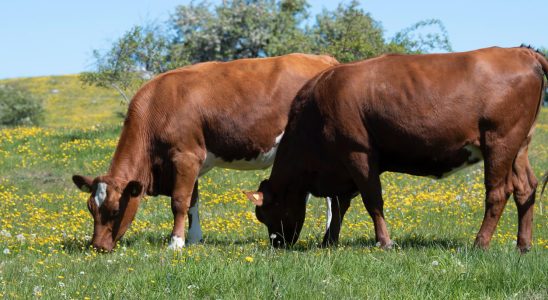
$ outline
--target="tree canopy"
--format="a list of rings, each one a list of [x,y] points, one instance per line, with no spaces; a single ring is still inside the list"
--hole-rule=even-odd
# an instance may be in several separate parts
[[[375,19],[361,7],[359,1],[354,0],[347,4],[339,4],[334,11],[325,10],[313,18],[310,17],[308,1],[304,0],[225,0],[223,4],[213,5],[206,1],[194,2],[176,7],[170,19],[164,25],[148,26],[135,26],[114,42],[111,48],[105,51],[94,50],[94,71],[81,73],[83,83],[117,89],[127,102],[131,93],[146,80],[159,73],[190,64],[207,61],[225,61],[243,58],[275,56],[295,52],[330,54],[343,63],[373,57],[387,52],[408,53],[421,53],[433,51],[452,51],[447,32],[441,21],[434,19],[420,21],[400,31],[391,38],[387,38],[379,21]]]

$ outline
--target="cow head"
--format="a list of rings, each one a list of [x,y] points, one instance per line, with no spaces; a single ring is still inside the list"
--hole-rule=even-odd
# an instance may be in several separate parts
[[[135,216],[143,189],[143,185],[135,180],[121,186],[115,179],[101,176],[94,179],[85,176],[75,175],[72,178],[74,183],[81,191],[90,193],[90,197],[88,201],[88,208],[94,219],[94,230],[92,240],[92,244],[97,250],[111,251],[128,228]]]
[[[282,247],[293,244],[297,241],[305,219],[305,213],[306,193],[299,191],[293,191],[289,188],[285,190],[274,191],[267,179],[260,184],[258,192],[243,192],[247,197],[256,207],[256,216],[258,220],[267,226],[269,237],[272,245],[276,247]]]

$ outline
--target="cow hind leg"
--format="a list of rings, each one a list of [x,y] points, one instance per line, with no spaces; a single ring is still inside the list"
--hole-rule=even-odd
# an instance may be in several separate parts
[[[346,212],[350,205],[351,197],[342,197],[334,196],[336,197],[326,198],[327,206],[332,208],[327,211],[331,211],[331,215],[328,215],[325,234],[323,240],[321,244],[322,247],[326,247],[331,245],[335,245],[338,243],[340,231],[344,216]]]
[[[509,134],[501,137],[494,132],[487,132],[484,136],[484,145],[482,150],[484,158],[485,180],[486,195],[485,202],[485,211],[483,220],[475,241],[474,245],[479,248],[484,249],[488,248],[492,237],[505,206],[509,197],[512,193],[514,188],[513,182],[512,167],[521,143],[516,143],[515,135]],[[512,145],[518,145],[513,148]]]
[[[199,213],[199,196],[198,181],[196,181],[192,195],[190,207],[188,213],[189,224],[187,238],[186,240],[187,244],[194,244],[198,243],[203,242],[203,235],[200,224]]]
[[[518,218],[517,248],[522,252],[526,252],[531,248],[533,217],[533,209],[535,201],[536,187],[537,189],[538,182],[530,166],[528,158],[527,146],[524,146],[519,152],[514,162],[512,170],[512,182],[514,189],[514,200],[517,206]]]

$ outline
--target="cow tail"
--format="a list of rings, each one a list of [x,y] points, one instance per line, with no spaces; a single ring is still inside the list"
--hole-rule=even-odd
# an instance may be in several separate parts
[[[534,53],[537,60],[540,64],[545,75],[546,76],[548,76],[548,59],[541,53],[537,51],[534,52],[536,53]]]
[[[537,51],[535,51],[535,55],[542,68],[544,75],[548,77],[548,59],[542,54]],[[548,170],[543,177],[542,182],[542,187],[540,196],[541,200],[548,182]],[[542,100],[541,98],[541,102],[542,104]]]
[[[548,182],[548,170],[543,177],[542,182],[542,187],[540,195],[540,198],[541,200],[544,193],[546,186]]]

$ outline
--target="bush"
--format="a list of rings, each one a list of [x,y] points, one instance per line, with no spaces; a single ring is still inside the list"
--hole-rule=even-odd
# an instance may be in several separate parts
[[[39,125],[43,119],[43,111],[42,100],[38,98],[25,89],[11,85],[0,85],[0,125],[16,126],[19,125]]]

